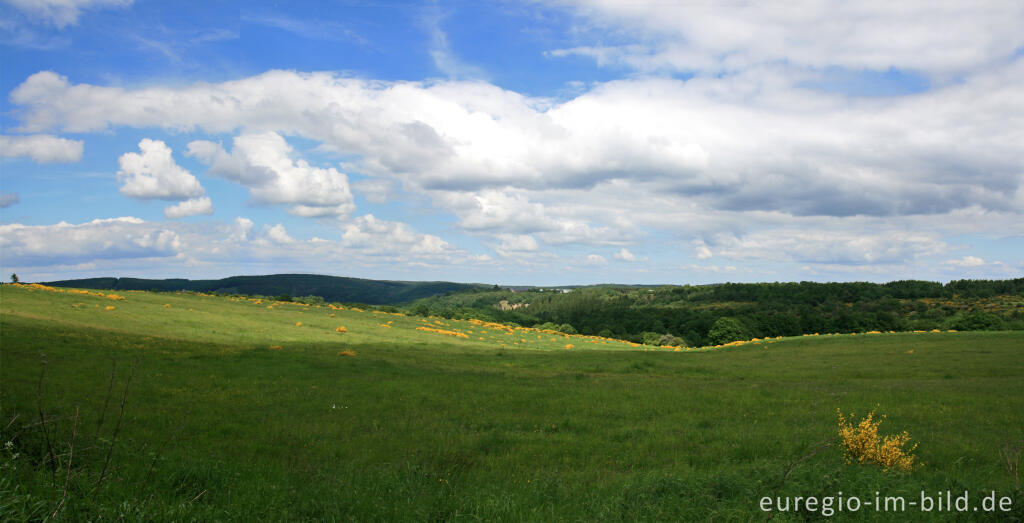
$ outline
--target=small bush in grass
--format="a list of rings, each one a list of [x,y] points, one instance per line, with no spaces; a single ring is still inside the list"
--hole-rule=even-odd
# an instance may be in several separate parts
[[[910,435],[905,431],[897,435],[880,436],[877,430],[883,419],[875,420],[875,411],[871,412],[863,419],[856,423],[852,413],[847,419],[838,408],[837,413],[839,421],[839,435],[848,462],[869,463],[875,463],[887,470],[892,469],[903,471],[912,471],[916,457],[912,453],[917,447],[917,443],[905,449],[910,440]]]

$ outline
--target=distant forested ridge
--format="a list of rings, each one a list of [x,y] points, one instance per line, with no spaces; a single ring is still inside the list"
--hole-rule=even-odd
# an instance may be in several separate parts
[[[678,338],[694,346],[744,339],[819,333],[928,330],[1024,330],[1024,278],[1009,280],[957,280],[944,285],[936,282],[907,280],[881,284],[862,282],[840,283],[770,283],[667,286],[647,287],[607,285],[570,289],[497,290],[481,288],[421,300],[412,307],[413,312],[449,317],[470,317],[567,330],[646,343]],[[514,308],[499,305],[504,300],[507,305],[530,304]]]
[[[362,303],[376,305],[403,303],[436,295],[473,289],[477,285],[446,282],[418,282],[374,280],[318,275],[296,274],[280,274],[257,276],[238,276],[215,280],[159,279],[118,278],[111,277],[43,282],[49,286],[97,289],[162,291],[189,291],[211,293],[273,296],[286,295],[291,297],[318,296],[329,302],[352,303]]]
[[[411,314],[459,318],[472,318],[629,340],[637,343],[702,346],[744,339],[822,333],[930,330],[1024,330],[1024,277],[1010,280],[959,280],[946,283],[906,280],[881,284],[864,282],[834,283],[803,282],[662,286],[611,285],[549,288],[527,287],[502,288],[497,286],[443,282],[384,281],[315,275],[283,274],[263,276],[238,276],[216,280],[100,278],[44,282],[51,286],[117,290],[188,291],[321,301],[375,305],[403,305]]]

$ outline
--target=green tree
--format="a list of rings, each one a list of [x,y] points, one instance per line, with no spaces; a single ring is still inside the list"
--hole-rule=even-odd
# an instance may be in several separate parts
[[[677,346],[682,347],[686,346],[686,341],[682,338],[669,334],[663,334],[658,341],[658,346]]]
[[[567,334],[577,334],[577,330],[570,324],[566,323],[559,326],[558,329],[561,332]]]
[[[647,331],[641,334],[642,343],[646,345],[659,345],[660,339],[664,336],[660,333]]]
[[[16,273],[12,273],[11,277],[10,278],[12,283],[16,284],[17,283],[20,281]]]
[[[715,321],[708,333],[708,339],[711,344],[722,344],[734,341],[747,339],[746,333],[742,325],[737,319],[730,317],[722,317]]]

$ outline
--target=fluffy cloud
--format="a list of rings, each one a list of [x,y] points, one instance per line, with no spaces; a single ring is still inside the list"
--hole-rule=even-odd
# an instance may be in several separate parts
[[[898,8],[886,3],[799,1],[782,5],[753,2],[727,3],[624,2],[615,0],[569,0],[562,2],[582,18],[581,33],[590,30],[620,45],[589,45],[554,51],[553,56],[576,54],[591,57],[603,65],[623,65],[644,71],[671,70],[734,70],[759,64],[783,62],[808,67],[838,66],[854,70],[869,69],[884,71],[891,67],[919,70],[938,75],[977,70],[1012,57],[1024,44],[1019,25],[1024,16],[1024,7],[1019,3],[969,3],[901,2]]]
[[[358,248],[362,254],[393,256],[409,255],[414,256],[441,256],[460,252],[447,242],[436,236],[418,233],[404,223],[377,219],[372,214],[356,218],[344,227],[341,242],[344,246]]]
[[[963,268],[972,268],[986,265],[984,259],[969,255],[957,260],[949,260],[943,263],[949,266]]]
[[[614,254],[614,258],[622,261],[633,262],[638,261],[638,258],[631,252],[625,248],[622,248]]]
[[[388,200],[388,196],[394,189],[392,184],[388,180],[374,179],[366,179],[352,183],[352,188],[363,195],[369,202],[376,203],[386,203]]]
[[[613,2],[571,3],[583,22],[607,34],[607,47],[589,46],[553,54],[586,53],[645,71],[698,71],[686,79],[641,75],[589,86],[567,100],[530,97],[479,81],[380,82],[325,73],[272,72],[228,82],[134,89],[73,83],[50,71],[31,75],[9,97],[22,133],[103,131],[119,127],[160,127],[171,131],[237,135],[231,149],[203,139],[189,143],[189,154],[209,165],[210,172],[246,186],[256,201],[288,205],[293,215],[346,217],[355,209],[346,176],[332,168],[318,168],[298,159],[284,137],[300,137],[318,143],[317,151],[344,156],[343,170],[360,174],[354,188],[372,202],[398,202],[412,194],[453,215],[457,226],[505,257],[541,258],[549,247],[573,244],[628,250],[648,236],[675,239],[697,260],[773,260],[842,268],[910,262],[951,250],[943,239],[963,232],[1024,231],[1024,163],[1019,150],[1024,138],[1024,59],[1012,53],[1021,46],[1017,6],[985,10],[966,6],[876,11],[876,6],[815,4],[777,10],[750,4],[725,8]],[[902,96],[857,97],[809,88],[828,68],[888,70],[892,66],[931,76],[927,91]],[[368,217],[342,222],[346,238],[335,249],[418,244],[425,237],[404,225]],[[953,72],[956,83],[941,78]]]
[[[22,109],[23,130],[97,131],[118,125],[223,132],[245,129],[230,154],[211,142],[196,142],[190,152],[211,164],[211,170],[250,186],[257,198],[296,204],[292,212],[307,214],[342,212],[349,204],[343,178],[290,159],[288,146],[277,133],[294,134],[321,142],[325,148],[356,158],[351,167],[374,177],[398,181],[409,191],[427,191],[459,214],[467,229],[490,228],[511,213],[530,217],[535,203],[515,191],[586,190],[623,179],[657,193],[674,193],[680,201],[696,200],[718,210],[765,210],[799,215],[888,216],[940,213],[973,205],[1002,210],[1019,207],[1021,128],[1014,121],[1024,104],[1024,59],[1003,68],[969,77],[962,83],[921,94],[886,100],[857,99],[803,89],[770,67],[718,78],[624,80],[606,83],[563,103],[528,98],[490,85],[470,82],[412,83],[372,82],[322,73],[304,74],[276,71],[237,81],[177,88],[126,89],[72,84],[51,72],[35,73],[12,93],[11,101]],[[306,186],[327,187],[319,193],[333,201],[321,204]],[[509,233],[526,233],[539,227],[528,223]]]
[[[24,136],[0,135],[0,156],[6,158],[27,157],[38,163],[73,163],[81,160],[84,148],[82,141],[65,139],[51,135],[42,134]]]
[[[134,0],[6,0],[7,2],[26,13],[58,28],[62,28],[71,25],[76,25],[81,12],[85,10],[109,7],[124,7],[132,4]]]
[[[233,142],[233,150],[229,153],[219,144],[207,141],[194,141],[189,143],[187,154],[210,166],[210,172],[246,186],[257,201],[278,204],[291,204],[289,211],[293,215],[310,217],[347,215],[351,213],[355,208],[347,176],[333,168],[326,169],[313,166],[304,160],[295,160],[291,158],[293,150],[283,137],[273,131],[259,134],[247,134],[236,137]]]
[[[290,244],[296,241],[290,236],[289,236],[285,228],[282,224],[276,224],[276,225],[267,229],[266,234],[267,237],[274,242],[280,244]]]
[[[504,257],[534,257],[544,254],[540,250],[539,245],[535,238],[529,235],[498,234],[497,238],[501,243],[493,248],[500,255]]]
[[[197,179],[189,172],[175,163],[172,157],[172,150],[161,140],[142,139],[139,144],[140,153],[126,153],[119,158],[120,169],[117,174],[118,180],[123,183],[120,192],[129,197],[145,199],[181,200],[201,197],[205,192]]]
[[[0,225],[0,248],[4,253],[4,263],[13,266],[23,266],[83,263],[98,260],[107,260],[131,258],[158,258],[175,256],[181,247],[181,241],[178,233],[160,224],[145,221],[131,217],[100,219],[80,224],[61,223],[45,226],[30,226],[19,224]]]
[[[485,190],[477,192],[457,192],[441,191],[435,192],[435,201],[439,206],[452,212],[459,217],[458,225],[467,231],[478,232],[501,232],[523,234],[556,229],[557,226],[547,214],[543,205],[530,201],[524,192],[510,188],[503,190]]]
[[[184,269],[193,277],[222,277],[227,274],[280,272],[282,266],[296,271],[330,274],[363,272],[362,277],[382,278],[404,274],[406,279],[423,279],[424,271],[457,268],[460,274],[491,261],[487,255],[471,255],[436,236],[421,233],[402,223],[378,219],[368,214],[350,221],[337,239],[298,238],[291,235],[283,224],[259,225],[244,216],[227,223],[212,221],[157,223],[130,217],[96,220],[87,223],[34,226],[15,224],[0,225],[0,250],[3,254],[3,266],[28,279],[68,277],[84,277],[141,272],[152,277],[182,277]]]
[[[203,196],[204,197],[193,198],[183,201],[175,205],[166,207],[163,212],[167,218],[180,218],[198,215],[211,215],[215,211],[210,198]]]
[[[932,235],[902,231],[882,231],[872,234],[860,232],[828,230],[772,229],[739,236],[724,234],[718,235],[708,241],[718,255],[733,259],[746,260],[754,259],[791,261],[801,263],[843,265],[897,264],[946,251],[950,247]]]

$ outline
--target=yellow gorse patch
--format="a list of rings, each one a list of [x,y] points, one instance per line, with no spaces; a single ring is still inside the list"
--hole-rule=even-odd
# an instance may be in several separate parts
[[[463,338],[469,338],[466,334],[456,331],[426,327],[421,326],[415,329],[418,330],[430,332]]]
[[[852,414],[847,418],[837,408],[839,437],[848,462],[869,463],[875,463],[887,470],[892,469],[903,471],[912,471],[916,457],[911,454],[917,447],[917,443],[905,449],[911,438],[906,431],[896,435],[880,436],[877,429],[883,420],[875,420],[875,411],[871,412],[863,419],[856,423]]]
[[[342,326],[338,326],[335,330],[340,333],[346,333],[347,331],[346,327]]]
[[[77,289],[62,289],[35,283],[29,284],[13,284],[19,287],[23,287],[32,290],[40,290],[57,293],[67,293],[83,295],[88,295],[106,298],[113,300],[125,300],[125,297],[115,294],[105,294],[100,292]]]

